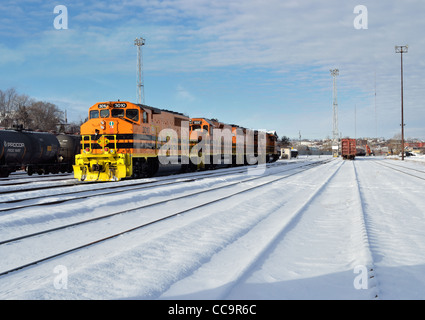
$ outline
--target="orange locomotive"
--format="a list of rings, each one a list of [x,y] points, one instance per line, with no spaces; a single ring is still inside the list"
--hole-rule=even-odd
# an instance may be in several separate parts
[[[153,176],[157,171],[159,167],[158,151],[168,141],[158,135],[165,128],[172,129],[178,134],[177,141],[182,141],[180,136],[182,121],[189,121],[188,117],[176,112],[154,108],[144,105],[118,101],[107,102],[97,103],[89,109],[89,118],[81,127],[81,141],[82,153],[76,156],[74,168],[74,176],[81,181],[117,181],[123,178],[131,177],[136,178]]]
[[[265,138],[259,142],[259,132],[250,130],[234,125],[227,125],[214,119],[196,118],[191,119],[183,114],[171,111],[158,109],[144,105],[118,101],[96,103],[89,110],[89,118],[81,127],[81,154],[75,155],[74,176],[81,181],[116,181],[126,178],[152,177],[158,170],[160,162],[164,164],[170,162],[174,164],[181,164],[182,171],[192,171],[200,168],[211,169],[221,163],[235,165],[260,163],[276,161],[278,157],[276,150],[277,134],[261,132]],[[258,151],[262,145],[264,151],[261,158]]]
[[[277,144],[278,136],[276,132],[277,131],[268,131],[266,134],[266,158],[267,156],[266,162],[274,162],[278,160],[280,156],[280,155],[277,149]]]
[[[237,126],[233,125],[227,125],[216,120],[217,119],[197,118],[191,118],[190,123],[190,137],[191,159],[191,167],[195,164],[200,168],[211,169],[222,163],[227,164],[237,164],[236,156],[239,151],[243,155],[244,151],[237,150],[236,145],[236,132]]]
[[[279,156],[277,149],[277,137],[276,132],[260,132],[257,130],[252,130],[233,124],[228,125],[220,122],[215,119],[197,118],[191,118],[190,123],[190,135],[191,149],[204,141],[202,145],[197,147],[198,155],[201,159],[198,160],[201,167],[210,168],[214,168],[216,164],[223,163],[234,165],[249,164],[271,162],[278,160]],[[258,139],[263,133],[264,142]],[[264,147],[264,154],[260,154],[261,147]]]

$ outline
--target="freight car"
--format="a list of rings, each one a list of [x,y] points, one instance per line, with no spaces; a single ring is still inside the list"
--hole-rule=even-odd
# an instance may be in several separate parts
[[[346,138],[341,140],[341,154],[343,159],[345,159],[354,160],[357,152],[356,147],[356,140],[354,139],[350,139]]]
[[[258,136],[263,136],[264,140],[260,140],[267,152],[261,154],[267,161],[276,161],[278,157],[276,149],[277,134],[273,133],[261,133],[254,131],[251,139],[244,139],[241,145],[236,142],[237,135],[247,136],[247,129],[234,125],[227,125],[214,120],[202,118],[192,118],[177,112],[155,108],[141,104],[118,101],[111,101],[97,103],[90,107],[88,120],[81,127],[81,154],[75,155],[74,176],[81,181],[116,181],[127,178],[151,177],[157,172],[160,164],[172,163],[181,165],[182,171],[192,171],[202,167],[210,169],[219,163],[235,164],[252,163],[247,155],[258,156]],[[224,135],[216,140],[218,134],[214,135],[214,129]],[[220,146],[214,146],[217,140]]]
[[[59,170],[60,172],[64,172],[73,173],[73,167],[75,160],[75,156],[80,153],[81,145],[80,141],[81,139],[80,135],[60,134],[56,136],[59,143],[59,150],[57,160],[58,158]]]
[[[60,135],[59,139],[52,133],[26,131],[21,128],[17,130],[0,130],[0,177],[6,177],[12,172],[23,169],[30,175],[34,173],[43,174],[66,172],[72,172],[72,166],[76,153],[79,153],[79,136]],[[72,141],[72,143],[65,143],[66,140]]]

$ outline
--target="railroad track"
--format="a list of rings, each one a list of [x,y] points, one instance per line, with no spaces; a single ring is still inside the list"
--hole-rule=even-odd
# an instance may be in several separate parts
[[[297,209],[289,213],[287,218],[282,222],[276,222],[274,232],[270,232],[267,237],[263,237],[262,246],[258,247],[256,252],[246,253],[247,260],[243,262],[243,267],[233,269],[238,273],[230,275],[231,279],[225,279],[223,285],[222,284],[223,289],[220,295],[220,299],[232,299],[231,295],[233,291],[247,281],[256,265],[260,265],[265,261],[271,250],[277,246],[284,236],[290,229],[294,228],[308,207],[329,184],[337,173],[343,164],[342,161],[332,173],[317,187]],[[231,283],[231,285],[226,285],[226,283]]]
[[[50,186],[39,189],[11,190],[3,192],[3,195],[8,194],[12,195],[8,197],[0,197],[1,204],[0,207],[0,215],[4,212],[27,208],[37,206],[43,206],[63,203],[69,201],[108,195],[114,193],[118,193],[127,192],[133,190],[141,190],[154,187],[170,185],[185,182],[191,182],[199,179],[224,176],[237,173],[244,173],[253,168],[245,167],[234,168],[209,171],[204,171],[188,174],[179,174],[157,178],[129,180],[122,183],[113,182],[111,183],[75,183],[65,186],[61,185],[60,188],[66,187],[65,190],[58,190],[59,186]],[[49,195],[37,195],[39,191],[45,189],[54,189]],[[278,166],[287,165],[287,163],[274,163],[272,164],[267,164],[267,168],[277,167]],[[15,203],[28,202],[23,204],[17,204]],[[39,203],[30,202],[37,200]],[[300,163],[294,163],[296,167]],[[69,187],[76,187],[70,190]],[[36,193],[36,195],[31,194]]]
[[[103,236],[95,235],[95,239],[69,243],[65,244],[66,248],[60,250],[54,249],[55,252],[48,252],[44,250],[40,250],[39,256],[30,258],[26,261],[22,260],[18,265],[9,265],[0,270],[0,276],[4,276],[15,271],[73,252],[140,229],[157,223],[210,205],[265,186],[290,177],[332,160],[323,160],[294,167],[284,170],[268,172],[262,175],[250,177],[242,180],[226,183],[199,191],[191,192],[186,194],[149,203],[126,208],[122,210],[113,212],[63,225],[5,239],[0,242],[0,253],[5,257],[10,251],[19,252],[20,248],[30,245],[36,248],[43,248],[43,243],[57,241],[53,234],[62,235],[62,232],[81,234],[89,233],[94,229],[103,229],[98,226],[94,227],[93,223],[104,223],[108,226],[109,219],[120,217],[124,220],[130,213],[132,218],[128,227],[120,230],[108,231]],[[149,208],[155,208],[155,213],[150,216],[146,214],[140,215],[138,223],[134,224],[136,213]],[[214,197],[210,197],[206,200],[198,200],[204,197],[197,197],[201,194],[218,193]],[[71,239],[79,236],[74,235],[61,237]],[[170,212],[170,208],[181,208],[177,211]],[[80,228],[85,228],[82,232]]]
[[[355,162],[353,162],[353,166],[355,178],[356,191],[360,204],[361,204],[359,209],[360,215],[359,219],[360,219],[362,227],[362,238],[364,242],[364,253],[368,258],[369,262],[367,266],[368,278],[373,281],[372,285],[375,289],[374,298],[378,299],[380,294],[378,285],[379,283],[376,276],[376,268],[374,258],[374,254],[372,248],[371,241],[372,237],[369,219],[368,220],[368,215],[364,206],[365,201],[361,189],[360,181]]]
[[[121,186],[122,183],[126,184],[139,183],[136,181],[151,181],[165,176],[172,177],[183,175],[189,175],[186,173],[181,173],[176,170],[172,172],[166,171],[158,174],[156,177],[148,179],[135,179],[123,180],[119,183],[114,182],[92,181],[91,182],[85,181],[77,181],[72,174],[63,174],[39,176],[33,178],[29,177],[9,178],[0,178],[0,191],[1,195],[19,193],[52,189],[55,189],[59,187],[70,187],[86,185],[92,185],[88,188],[97,188],[95,189],[105,188],[105,184],[109,184]],[[231,170],[246,170],[246,166],[243,167],[229,168],[224,167],[215,169],[212,172]],[[290,163],[284,162],[277,162],[275,163],[267,163],[267,167],[278,165],[285,165]],[[203,171],[191,173],[192,174],[209,174]],[[100,187],[92,187],[97,184],[102,186]]]
[[[36,180],[51,180],[49,179],[55,180],[55,177],[64,177],[72,175],[68,173],[51,174],[47,175],[38,175],[30,176],[25,172],[20,172],[18,173],[13,173],[8,177],[4,178],[0,178],[0,182],[10,181],[18,183],[26,183],[33,182]],[[28,180],[23,182],[19,182],[19,180]],[[16,183],[11,183],[14,184]]]
[[[410,176],[423,180],[425,180],[425,171],[413,168],[410,168],[402,165],[398,165],[393,163],[389,164],[388,162],[383,163],[383,161],[379,161],[377,160],[372,162],[376,163],[375,164],[392,169],[393,170],[404,174]],[[419,174],[414,174],[411,172],[417,173]]]
[[[78,185],[78,182],[73,177],[65,178],[56,176],[56,178],[50,177],[45,177],[51,179],[41,179],[43,180],[35,179],[23,181],[16,181],[8,182],[4,183],[4,181],[0,181],[0,194],[5,195],[3,194],[19,193],[37,190],[54,189],[54,188],[72,186]]]
[[[371,298],[377,299],[379,291],[377,284],[373,256],[370,244],[370,232],[368,227],[366,213],[363,208],[363,199],[355,166],[350,162],[341,162],[327,177],[321,184],[316,187],[296,209],[288,212],[284,215],[267,216],[262,223],[257,225],[258,230],[252,228],[245,238],[241,237],[237,242],[219,254],[225,257],[232,256],[232,251],[243,259],[234,262],[231,266],[227,265],[228,272],[217,272],[221,274],[227,274],[219,279],[215,279],[215,288],[198,287],[192,283],[190,278],[185,279],[174,288],[178,292],[182,292],[184,287],[196,287],[199,292],[214,292],[214,296],[205,298],[210,299],[241,299],[241,292],[250,292],[249,286],[256,282],[261,282],[261,276],[256,273],[266,269],[266,275],[275,282],[280,283],[265,267],[265,262],[278,252],[282,255],[277,261],[284,261],[285,253],[281,253],[288,247],[282,243],[303,243],[308,246],[310,242],[320,242],[317,259],[322,263],[324,257],[334,257],[334,261],[330,262],[327,272],[331,272],[332,264],[338,264],[337,252],[326,248],[330,238],[331,242],[342,242],[354,238],[360,252],[359,256],[366,259],[362,261],[367,269]],[[322,226],[318,221],[314,223],[314,230],[307,234],[305,230],[296,232],[302,218],[308,212],[310,207],[318,208],[317,203],[330,198],[324,194],[329,190],[334,188],[335,179],[343,183],[349,179],[344,173],[337,178],[340,168],[344,166],[353,165],[353,170],[354,183],[350,189],[352,191],[340,199],[342,203],[352,196],[356,198],[355,205],[350,212],[352,220],[345,220],[344,216],[331,210],[328,218],[326,212],[315,213],[323,220],[324,229],[328,233],[330,224],[335,222],[335,228],[352,223],[355,230],[353,234],[349,233],[347,238],[343,239],[336,238],[332,241],[328,234],[316,237],[315,231]],[[196,278],[207,279],[219,265],[227,263],[227,261],[220,261],[220,256],[216,256],[214,261],[198,270]],[[304,262],[300,256],[301,265],[314,264],[314,257],[308,256]],[[254,238],[258,239],[259,245],[253,250],[248,244],[252,242]],[[283,273],[302,273],[291,266],[289,270],[284,269]],[[299,237],[287,241],[286,238],[289,232],[296,230],[292,233]],[[173,289],[161,297],[168,299],[173,296]],[[256,299],[262,296],[246,296],[242,295],[242,299]],[[335,245],[329,245],[330,249],[339,248]],[[347,256],[347,261],[353,260],[353,256]],[[345,261],[342,258],[340,264],[345,265]],[[249,279],[255,274],[254,281]],[[270,265],[277,265],[273,261]],[[261,291],[260,285],[257,291]],[[339,221],[339,225],[334,221]],[[267,234],[263,230],[268,230]],[[282,264],[281,268],[286,268]],[[273,290],[273,285],[269,289]]]
[[[135,179],[123,180],[119,182],[99,182],[95,181],[91,182],[81,182],[76,180],[73,176],[69,174],[51,175],[32,178],[25,177],[15,178],[0,178],[0,195],[13,194],[21,194],[25,192],[71,187],[89,185],[88,189],[98,189],[105,188],[105,185],[112,185],[120,187],[123,184],[132,184],[145,183],[145,181],[155,181],[164,177],[170,177],[166,179],[173,179],[180,176],[195,175],[203,175],[214,174],[214,172],[232,173],[235,170],[242,172],[248,168],[252,168],[252,166],[244,166],[240,167],[234,167],[228,168],[224,167],[209,171],[201,171],[188,174],[189,173],[181,173],[176,171],[171,173],[167,172],[160,174],[153,178]],[[285,165],[292,165],[304,162],[309,160],[302,160],[295,162],[283,162],[267,163],[266,166],[269,167]],[[98,187],[93,187],[93,185],[98,185]],[[18,180],[26,180],[24,181],[16,181]],[[6,182],[10,180],[13,182]],[[30,185],[27,187],[24,185]]]

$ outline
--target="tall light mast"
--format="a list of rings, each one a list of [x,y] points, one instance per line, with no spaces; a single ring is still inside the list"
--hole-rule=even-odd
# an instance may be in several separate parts
[[[401,149],[402,159],[400,160],[404,160],[404,152],[405,154],[404,145],[405,145],[404,138],[404,121],[403,100],[403,53],[407,53],[408,51],[408,46],[406,45],[404,46],[395,46],[395,49],[396,53],[400,53],[401,55]]]
[[[338,110],[337,95],[336,78],[339,74],[339,69],[331,69],[330,72],[333,78],[333,129],[332,134],[333,132],[333,137],[332,148],[333,156],[336,157],[338,156],[339,143],[338,120]]]
[[[141,37],[135,39],[134,43],[137,47],[137,59],[138,79],[138,85],[137,83],[138,91],[138,103],[140,104],[145,103],[144,87],[143,78],[143,66],[142,51],[142,47],[145,43],[145,39]]]

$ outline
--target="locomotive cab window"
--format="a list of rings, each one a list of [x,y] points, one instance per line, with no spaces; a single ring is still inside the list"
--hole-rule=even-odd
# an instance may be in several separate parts
[[[103,110],[101,110],[100,113],[100,117],[104,118],[109,117],[109,110],[105,109]]]
[[[94,110],[90,111],[90,119],[99,118],[99,111],[97,110]]]
[[[127,118],[136,122],[140,121],[139,120],[139,111],[136,109],[127,109],[126,112],[126,116]]]
[[[112,117],[120,117],[120,118],[124,117],[124,109],[112,109],[112,113],[111,111]]]

